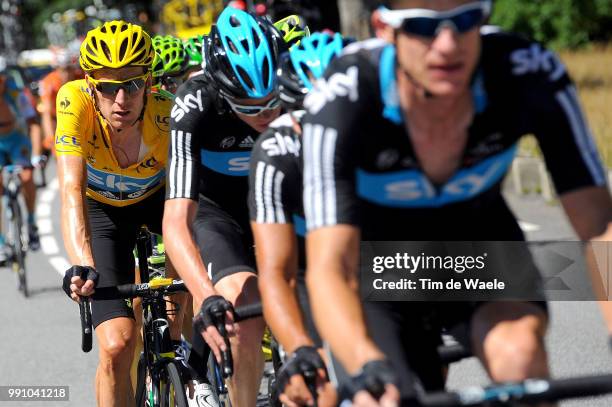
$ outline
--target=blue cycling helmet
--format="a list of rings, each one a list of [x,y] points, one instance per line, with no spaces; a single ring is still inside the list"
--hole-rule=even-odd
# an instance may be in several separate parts
[[[276,65],[278,50],[277,35],[271,23],[238,9],[227,7],[221,14],[213,27],[204,47],[204,61],[203,65],[206,74],[224,95],[236,98],[247,98],[256,99],[266,97],[276,89]]]
[[[286,108],[290,110],[301,109],[304,98],[313,85],[314,80],[322,77],[326,69],[332,60],[341,53],[343,48],[353,41],[344,38],[338,33],[332,35],[325,33],[318,32],[304,38],[287,53],[285,53],[280,57],[278,74],[280,97]]]

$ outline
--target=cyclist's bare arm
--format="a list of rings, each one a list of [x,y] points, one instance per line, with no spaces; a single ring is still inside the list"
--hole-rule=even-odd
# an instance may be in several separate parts
[[[163,223],[163,231],[165,250],[178,274],[184,281],[196,304],[201,304],[208,297],[212,295],[218,295],[213,286],[201,257],[200,252],[193,238],[192,226],[196,217],[197,209],[197,201],[185,198],[167,199],[165,203]],[[215,327],[209,326],[203,335],[218,360],[220,360],[220,350],[226,350],[226,343]],[[228,317],[226,327],[229,333],[233,333],[232,319]]]
[[[588,187],[564,194],[560,198],[564,208],[579,238],[583,241],[601,241],[612,242],[612,202],[609,191],[603,187]],[[593,250],[587,249],[585,254],[596,298],[603,300],[608,299],[607,291],[602,279],[607,277],[604,273],[609,272],[598,265]],[[610,334],[612,334],[612,301],[601,301],[600,306]],[[593,247],[597,250],[597,244]]]
[[[42,153],[42,144],[41,146],[42,138],[42,131],[41,126],[37,119],[33,118],[29,118],[27,122],[28,122],[29,133],[32,145],[32,156],[40,156]]]
[[[311,306],[319,333],[329,343],[334,354],[347,369],[350,374],[354,374],[367,362],[374,359],[381,359],[385,357],[368,336],[358,291],[358,268],[360,233],[356,227],[347,225],[337,225],[317,229],[307,234],[307,271],[306,278],[311,300]]]
[[[43,102],[43,111],[41,115],[42,119],[42,123],[43,135],[46,138],[52,138],[55,133],[55,124],[51,113],[53,109],[53,105],[54,101],[44,98],[42,104]]]
[[[291,353],[301,346],[311,346],[315,345],[305,329],[299,305],[295,293],[297,269],[297,241],[293,224],[270,224],[251,222],[255,240],[259,288],[262,296],[264,315],[267,322],[275,336],[283,346],[287,352]]]
[[[166,252],[170,258],[177,272],[185,283],[197,304],[201,304],[205,298],[216,293],[207,272],[196,243],[193,238],[192,227],[197,211],[197,202],[184,198],[166,200],[163,221],[163,233]]]
[[[79,156],[69,155],[58,155],[57,160],[59,187],[61,199],[62,227],[62,233],[65,247],[71,264],[75,265],[95,267],[91,242],[91,234],[87,220],[86,191],[86,172],[85,159]],[[80,288],[82,296],[91,294],[93,287],[93,281],[88,281]]]

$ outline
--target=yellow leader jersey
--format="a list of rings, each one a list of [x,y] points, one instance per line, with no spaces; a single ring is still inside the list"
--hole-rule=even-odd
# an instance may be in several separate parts
[[[113,152],[110,135],[111,129],[94,105],[94,100],[85,80],[76,80],[67,83],[60,89],[56,100],[57,122],[55,141],[55,147],[57,156],[66,154],[80,156],[87,160],[87,195],[100,202],[120,207],[130,205],[143,200],[164,186],[169,142],[169,117],[172,101],[160,95],[149,95],[143,119],[142,130],[143,137],[138,162],[126,168],[121,168]]]

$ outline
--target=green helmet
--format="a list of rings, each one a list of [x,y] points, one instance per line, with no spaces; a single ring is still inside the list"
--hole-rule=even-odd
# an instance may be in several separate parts
[[[183,44],[189,60],[188,63],[188,67],[201,66],[203,61],[202,52],[202,45],[204,41],[204,35],[197,35],[183,42]]]
[[[310,35],[310,31],[303,18],[297,15],[291,15],[274,23],[274,25],[282,35],[289,48],[295,45],[299,44],[300,40],[305,37]]]
[[[153,62],[152,73],[154,78],[160,78],[164,76],[171,76],[179,74],[185,71],[188,62],[186,53],[181,40],[168,35],[163,37],[159,36],[154,37],[152,41],[156,54]]]

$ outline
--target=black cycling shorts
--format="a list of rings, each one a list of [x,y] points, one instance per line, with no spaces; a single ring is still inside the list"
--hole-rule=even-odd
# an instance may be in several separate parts
[[[197,216],[193,226],[195,238],[203,260],[214,285],[223,278],[239,272],[247,272],[256,273],[253,237],[248,221],[239,222],[236,218],[205,197],[200,196]]]
[[[141,226],[146,225],[153,233],[161,233],[164,204],[164,188],[141,202],[124,207],[117,207],[102,203],[88,197],[87,202],[94,260],[96,269],[100,275],[97,287],[108,287],[123,284],[133,284],[135,280],[135,261],[133,252],[137,236]],[[125,317],[134,318],[131,300],[95,300],[91,301],[93,326],[97,327],[100,323],[114,318]]]

